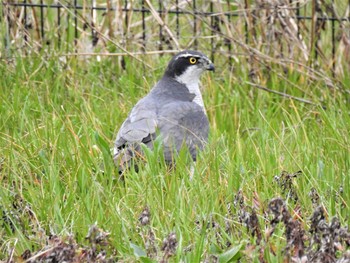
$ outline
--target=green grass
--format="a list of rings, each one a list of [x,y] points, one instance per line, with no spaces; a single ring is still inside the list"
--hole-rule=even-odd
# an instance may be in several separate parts
[[[177,169],[169,171],[159,159],[161,147],[147,154],[147,163],[140,163],[140,172],[130,171],[125,174],[125,181],[120,181],[109,151],[119,127],[133,105],[148,91],[161,75],[169,55],[158,60],[154,57],[146,59],[153,69],[143,68],[138,61],[127,60],[127,68],[124,72],[113,57],[98,63],[92,59],[88,63],[72,58],[65,64],[56,59],[25,58],[16,60],[9,64],[2,61],[0,65],[1,82],[0,87],[0,204],[4,215],[0,221],[0,260],[6,259],[11,248],[15,248],[14,253],[17,257],[27,249],[35,251],[44,246],[48,235],[74,236],[78,243],[87,244],[85,237],[90,226],[97,222],[98,227],[110,232],[110,245],[116,249],[106,251],[127,262],[135,262],[137,254],[129,244],[134,244],[146,251],[150,230],[155,234],[154,246],[158,249],[157,261],[164,255],[160,250],[163,240],[171,231],[176,233],[178,247],[171,261],[198,262],[209,258],[210,254],[219,255],[236,247],[243,261],[258,260],[257,248],[250,253],[244,252],[247,243],[254,243],[254,239],[238,220],[239,206],[233,202],[237,193],[241,189],[247,205],[255,207],[264,233],[269,224],[263,216],[270,199],[277,196],[285,197],[290,212],[296,206],[273,178],[284,170],[293,173],[300,170],[304,173],[293,180],[293,186],[298,196],[303,224],[307,230],[313,207],[309,193],[314,187],[320,196],[320,205],[324,206],[329,217],[338,216],[343,225],[349,225],[350,180],[349,133],[350,121],[349,108],[344,95],[330,90],[320,81],[311,81],[292,72],[285,76],[293,85],[280,80],[278,67],[271,72],[266,86],[300,97],[311,94],[314,101],[322,101],[323,106],[307,105],[256,89],[246,84],[248,73],[238,65],[231,71],[219,61],[217,73],[203,75],[204,97],[211,125],[210,143],[195,165],[195,170],[192,180],[189,175],[190,162],[185,153],[179,156]],[[282,262],[285,239],[281,226],[268,241],[276,248],[276,255],[265,252],[266,262]],[[140,226],[139,217],[146,205],[151,213],[150,225]],[[225,222],[229,222],[233,231],[225,231]],[[349,86],[349,81],[344,79],[343,86]],[[101,172],[101,163],[105,171]]]

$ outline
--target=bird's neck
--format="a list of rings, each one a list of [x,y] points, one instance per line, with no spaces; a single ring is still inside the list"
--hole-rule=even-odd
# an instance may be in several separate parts
[[[194,94],[195,96],[193,100],[193,102],[197,103],[200,106],[204,108],[204,104],[202,96],[200,89],[200,83],[198,79],[197,81],[193,81],[187,84],[183,83],[181,84],[184,84],[191,94]]]
[[[190,76],[190,74],[182,74],[184,75],[176,76],[174,79],[178,82],[185,86],[189,92],[189,93],[194,94],[194,97],[192,101],[196,103],[200,106],[204,108],[204,103],[202,97],[202,95],[200,89],[200,85],[199,76],[194,75]]]

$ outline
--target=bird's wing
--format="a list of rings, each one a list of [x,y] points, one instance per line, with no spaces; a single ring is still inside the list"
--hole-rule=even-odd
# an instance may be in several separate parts
[[[157,116],[156,111],[155,104],[146,97],[138,102],[122,125],[117,135],[114,147],[114,159],[115,163],[119,166],[125,166],[132,158],[135,154],[135,151],[140,151],[140,143],[144,143],[146,144],[152,140],[152,136],[155,134],[157,126]]]
[[[193,159],[196,160],[197,148],[202,148],[207,141],[209,129],[209,124],[207,116],[203,108],[197,104],[192,102],[180,102],[176,102],[165,105],[160,112],[158,119],[158,125],[160,134],[163,136],[163,141],[165,160],[172,162],[174,150],[179,151],[184,144],[187,146]]]

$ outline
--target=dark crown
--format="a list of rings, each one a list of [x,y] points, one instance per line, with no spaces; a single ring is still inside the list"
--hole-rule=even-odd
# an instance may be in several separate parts
[[[198,62],[200,58],[209,61],[209,59],[203,53],[196,51],[190,50],[186,50],[177,54],[173,57],[169,63],[165,72],[165,75],[169,77],[173,77],[181,75],[189,66],[192,66],[196,63],[191,63],[190,58],[195,58]]]

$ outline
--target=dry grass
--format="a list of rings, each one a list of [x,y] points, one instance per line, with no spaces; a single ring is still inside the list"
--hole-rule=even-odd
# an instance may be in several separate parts
[[[62,1],[50,4],[62,5],[62,8],[18,7],[2,4],[4,24],[1,29],[7,39],[0,47],[2,58],[20,53],[24,55],[52,55],[53,50],[61,55],[73,55],[88,56],[101,53],[106,54],[121,53],[139,59],[138,53],[145,53],[166,50],[170,52],[188,48],[196,49],[212,53],[214,57],[226,57],[226,63],[240,60],[249,71],[256,81],[260,82],[264,74],[276,65],[287,71],[296,71],[304,73],[316,81],[321,80],[333,89],[335,85],[333,77],[342,75],[349,70],[350,37],[348,33],[349,21],[343,19],[349,17],[349,6],[341,2],[330,4],[323,1],[312,1],[260,0],[251,5],[246,1],[237,2],[179,1],[172,1],[161,4],[146,0],[143,5],[138,1],[109,1],[102,3],[93,0],[92,6],[106,9],[92,11],[86,2],[77,2],[83,9],[74,9]],[[124,59],[120,57],[120,63],[125,63]],[[330,17],[335,20],[323,20]],[[43,19],[44,28],[40,27]],[[144,8],[148,12],[141,12]],[[182,13],[177,15],[177,11]]]

